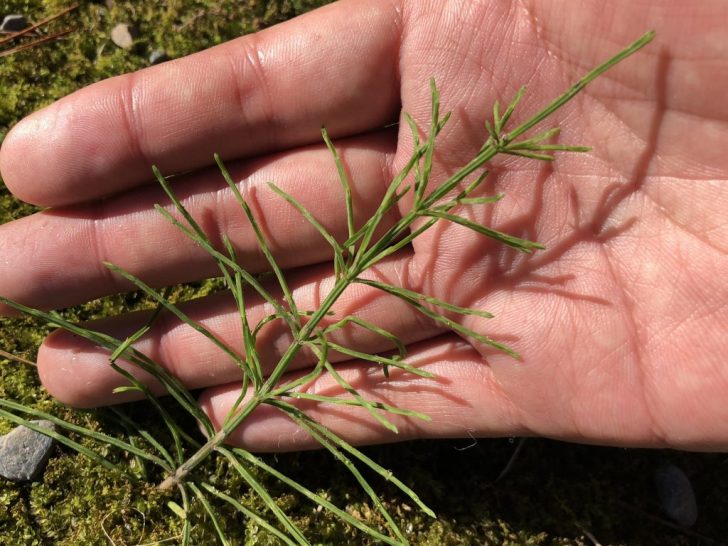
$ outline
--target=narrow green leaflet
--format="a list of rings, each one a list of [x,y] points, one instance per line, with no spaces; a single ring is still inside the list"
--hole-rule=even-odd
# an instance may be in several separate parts
[[[271,525],[266,520],[245,507],[242,503],[211,485],[203,482],[201,485],[204,489],[229,504],[234,508],[250,519],[254,521],[268,532],[289,546],[295,546],[296,543],[287,536]]]
[[[189,487],[195,494],[203,506],[204,509],[210,518],[221,544],[224,546],[231,546],[231,544],[228,540],[221,526],[215,511],[203,493],[195,483],[189,483]]]
[[[284,297],[289,306],[292,319],[297,328],[301,328],[298,319],[298,313],[294,299],[284,275],[273,255],[263,235],[262,230],[237,186],[233,180],[218,154],[215,154],[215,161],[229,187],[232,191],[241,207],[253,230],[260,249],[264,255],[276,277],[284,295]],[[233,259],[235,259],[234,252],[231,245],[228,240],[227,246],[231,254]]]
[[[536,249],[544,249],[545,247],[538,243],[512,236],[476,223],[462,217],[448,213],[435,210],[424,212],[423,215],[447,220],[451,222],[459,224],[517,250],[525,253],[529,253]]]
[[[374,280],[357,278],[354,282],[371,286],[383,291],[399,297],[407,301],[412,301],[425,302],[441,308],[458,314],[478,316],[489,319],[494,317],[492,314],[486,311],[475,309],[461,307],[446,302],[440,299],[413,291]]]

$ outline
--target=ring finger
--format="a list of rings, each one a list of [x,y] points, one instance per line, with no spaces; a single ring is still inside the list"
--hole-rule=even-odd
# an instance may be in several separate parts
[[[48,337],[41,347],[38,356],[39,375],[46,389],[62,402],[73,406],[90,407],[120,403],[140,397],[132,393],[112,394],[114,388],[128,384],[127,380],[109,366],[109,351],[64,331],[59,331]],[[136,349],[164,367],[183,382],[189,389],[218,385],[241,379],[242,373],[236,362],[202,334],[170,314],[162,313],[153,324],[151,330],[134,345]],[[325,319],[327,323],[334,323],[347,316],[353,315],[388,331],[407,344],[435,336],[443,330],[398,298],[366,285],[354,284],[347,289],[332,307],[333,315]],[[240,316],[235,302],[228,291],[181,305],[187,315],[244,358]],[[298,308],[303,311],[317,309],[335,281],[329,264],[299,269],[290,276],[289,284]],[[291,333],[281,321],[273,321],[261,329],[255,340],[264,374],[269,373],[292,342]],[[360,326],[350,325],[331,333],[328,337],[331,341],[360,352],[374,353],[394,349],[392,341]],[[149,313],[135,313],[101,321],[88,326],[123,340],[149,321]],[[386,283],[397,284],[411,265],[412,252],[404,251],[369,270],[366,275]],[[246,313],[252,328],[275,310],[256,294],[250,294],[246,299]],[[134,364],[118,362],[158,393],[164,391],[150,374],[141,372]],[[312,365],[317,358],[303,349],[290,368],[299,368]],[[267,285],[274,297],[280,297],[280,291],[275,291],[272,277]],[[342,354],[330,354],[331,361],[343,361],[348,358]]]

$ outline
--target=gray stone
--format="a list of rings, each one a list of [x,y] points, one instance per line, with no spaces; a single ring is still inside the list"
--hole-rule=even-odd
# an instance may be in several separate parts
[[[158,49],[151,52],[149,57],[149,61],[151,65],[156,65],[167,61],[171,59],[163,49]]]
[[[55,441],[50,437],[23,426],[19,426],[4,436],[0,437],[0,476],[15,482],[29,481],[35,479],[42,471],[50,456]],[[50,421],[44,420],[30,421],[46,429],[55,430],[55,426]]]
[[[128,23],[119,23],[111,30],[111,39],[115,45],[121,48],[128,49],[132,47],[134,40],[138,37],[139,33],[136,27]]]
[[[4,17],[3,21],[0,25],[0,31],[9,32],[15,32],[20,31],[28,27],[29,25],[27,21],[23,15],[16,14],[12,14]]]
[[[698,509],[695,494],[689,479],[681,469],[672,464],[665,464],[657,469],[655,473],[655,482],[662,509],[667,516],[681,525],[689,527],[696,523],[698,515]]]

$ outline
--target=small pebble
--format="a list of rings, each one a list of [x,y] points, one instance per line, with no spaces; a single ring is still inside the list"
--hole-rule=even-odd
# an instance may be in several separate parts
[[[49,458],[55,441],[50,437],[23,426],[19,426],[4,436],[0,437],[0,476],[15,482],[31,481],[37,477],[43,470]],[[42,420],[31,421],[45,428],[55,430],[55,426],[50,421]]]
[[[128,23],[119,23],[111,30],[111,39],[115,45],[121,48],[128,49],[132,47],[134,40],[138,37],[139,33],[136,27]]]
[[[151,52],[149,59],[149,64],[154,65],[159,64],[170,60],[170,59],[166,52],[162,49],[158,49]]]
[[[28,27],[29,25],[27,21],[23,15],[16,14],[12,14],[4,17],[2,24],[0,24],[0,31],[9,32],[15,32],[20,31]]]
[[[682,470],[673,464],[666,464],[655,470],[655,482],[662,509],[667,516],[679,524],[689,528],[697,522],[698,510],[694,491],[688,478]]]

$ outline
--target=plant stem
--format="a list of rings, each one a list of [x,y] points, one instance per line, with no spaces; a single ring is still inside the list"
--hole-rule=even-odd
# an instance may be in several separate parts
[[[588,84],[605,72],[623,60],[636,52],[652,41],[655,36],[655,31],[649,31],[643,35],[619,53],[592,70],[579,80],[568,90],[552,102],[538,114],[509,133],[506,140],[510,142],[549,116],[579,93]]]
[[[337,280],[332,290],[326,297],[319,308],[298,334],[279,361],[273,372],[255,395],[232,417],[196,452],[171,475],[164,480],[158,487],[163,490],[167,490],[177,485],[198,465],[205,460],[210,453],[223,444],[228,437],[254,410],[268,399],[268,395],[288,368],[294,358],[309,339],[314,330],[346,288],[353,283],[354,279],[361,271],[358,267],[355,274],[350,273]]]

